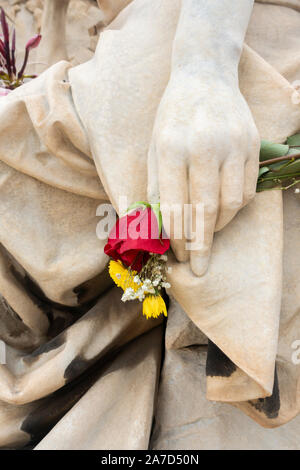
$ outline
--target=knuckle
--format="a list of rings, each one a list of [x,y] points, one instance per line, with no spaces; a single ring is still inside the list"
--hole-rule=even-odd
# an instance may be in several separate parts
[[[234,146],[235,147],[237,143],[242,144],[245,142],[246,142],[246,135],[244,126],[240,123],[236,125],[232,125],[228,130],[228,134],[231,141]]]
[[[201,154],[202,150],[205,150],[210,148],[214,148],[216,144],[215,139],[214,140],[210,139],[208,135],[206,135],[199,130],[198,132],[196,131],[185,137],[187,148],[191,154],[195,154],[196,153],[197,155]]]

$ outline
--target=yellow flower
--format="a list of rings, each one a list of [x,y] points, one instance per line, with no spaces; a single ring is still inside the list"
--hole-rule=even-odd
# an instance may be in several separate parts
[[[124,291],[128,288],[132,288],[136,292],[139,288],[138,284],[134,282],[134,276],[137,274],[136,271],[130,271],[126,269],[120,260],[116,262],[116,261],[111,260],[109,266],[109,273],[111,277],[114,281],[117,286],[122,288]]]
[[[162,314],[167,317],[167,311],[165,303],[163,299],[160,295],[147,295],[144,301],[143,302],[143,315],[147,317],[147,319],[152,318],[150,317],[156,318],[160,316]]]

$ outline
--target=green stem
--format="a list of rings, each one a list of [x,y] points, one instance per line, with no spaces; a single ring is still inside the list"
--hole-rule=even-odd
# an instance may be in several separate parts
[[[296,177],[300,176],[300,172],[291,174],[283,175],[282,175],[279,177],[274,176],[270,177],[263,178],[263,177],[258,179],[258,183],[260,183],[268,181],[274,181],[279,180],[277,181],[282,182],[282,180],[286,179],[290,180]]]

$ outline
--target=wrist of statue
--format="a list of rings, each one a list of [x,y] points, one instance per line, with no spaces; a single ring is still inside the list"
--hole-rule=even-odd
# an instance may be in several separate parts
[[[217,36],[210,34],[198,34],[188,41],[186,35],[177,34],[173,44],[172,67],[172,71],[180,70],[185,71],[185,73],[194,75],[198,73],[211,74],[217,77],[220,75],[230,78],[238,76],[238,68],[243,46],[243,40],[240,33],[236,31],[229,31]]]
[[[171,80],[181,80],[187,82],[201,83],[202,85],[206,83],[217,88],[220,86],[238,87],[238,63],[231,63],[227,61],[223,61],[218,58],[207,58],[203,56],[191,59],[186,57],[185,60],[174,62],[172,65],[171,76]]]

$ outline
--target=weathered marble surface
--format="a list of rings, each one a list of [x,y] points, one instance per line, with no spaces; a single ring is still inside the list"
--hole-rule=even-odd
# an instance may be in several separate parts
[[[156,322],[148,322],[142,318],[139,304],[121,304],[119,291],[111,287],[105,271],[107,260],[103,253],[103,242],[96,238],[96,206],[103,200],[115,201],[124,190],[132,201],[146,198],[147,157],[155,115],[170,72],[170,53],[178,14],[173,0],[165,3],[166,22],[157,17],[157,34],[153,37],[152,18],[135,30],[129,27],[138,17],[130,15],[131,8],[125,9],[102,35],[93,60],[77,67],[64,61],[55,65],[34,81],[16,91],[0,102],[0,149],[1,171],[0,184],[1,242],[0,271],[0,333],[9,346],[7,366],[0,366],[0,446],[21,447],[30,443],[38,448],[115,448],[146,448],[153,414],[157,422],[149,446],[156,448],[298,448],[299,417],[286,424],[299,413],[299,367],[291,362],[291,344],[299,335],[299,268],[293,252],[299,244],[297,212],[300,202],[293,193],[284,195],[283,210],[280,192],[261,194],[217,235],[208,272],[201,278],[193,275],[188,263],[172,262],[172,295],[180,301],[181,307],[172,302],[166,333],[166,355],[159,383],[158,406],[153,413],[160,356],[160,332]],[[300,129],[300,106],[292,104],[294,89],[290,83],[296,76],[294,52],[287,63],[288,48],[280,36],[288,36],[291,21],[293,51],[300,50],[300,14],[291,8],[284,10],[285,21],[273,47],[286,56],[282,70],[271,56],[270,38],[264,25],[272,9],[272,18],[281,19],[282,6],[260,4],[255,6],[239,68],[240,87],[252,112],[261,137],[281,141]],[[131,426],[128,434],[128,413],[137,399],[136,428]],[[83,414],[86,419],[84,440],[73,428]],[[280,398],[273,388],[276,352]],[[20,2],[19,18],[28,17],[26,5]],[[106,399],[108,392],[118,411],[115,415]],[[113,16],[117,13],[108,1],[106,11]],[[283,425],[276,429],[264,429],[252,420],[268,427]],[[207,380],[204,372],[208,341]],[[123,385],[125,407],[119,399]],[[71,38],[67,48],[76,47]],[[255,52],[257,42],[265,45]],[[257,16],[262,22],[256,31]],[[214,401],[230,401],[233,406]],[[127,187],[121,186],[128,175]],[[79,14],[75,7],[71,14]]]
[[[100,378],[77,403],[39,444],[36,450],[143,450],[148,448],[156,398],[156,393],[160,371],[160,361],[162,341],[162,328],[158,327],[129,344],[125,351],[121,350],[108,367],[104,368]]]
[[[164,366],[162,373],[155,426],[150,446],[151,449],[166,450],[256,450],[300,450],[299,439],[300,420],[299,416],[287,424],[275,429],[265,429],[246,416],[239,410],[227,404],[208,401],[205,395],[206,373],[205,375],[206,352],[203,346],[192,346],[192,347],[174,350],[167,350]]]

